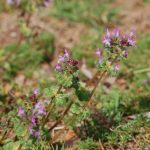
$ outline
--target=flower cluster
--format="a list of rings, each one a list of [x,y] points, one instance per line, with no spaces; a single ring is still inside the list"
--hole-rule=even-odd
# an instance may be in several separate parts
[[[128,35],[122,33],[117,29],[112,30],[111,32],[107,29],[106,33],[103,38],[102,42],[104,46],[104,54],[102,54],[102,52],[98,47],[96,54],[98,55],[99,59],[97,64],[99,69],[103,69],[109,72],[110,73],[118,72],[119,68],[120,68],[119,61],[128,57],[128,48],[131,47],[136,47],[135,41],[135,37],[136,37],[134,32],[132,32]]]
[[[136,47],[134,39],[136,37],[134,32],[132,32],[128,35],[124,34],[125,33],[121,34],[122,33],[118,30],[120,29],[115,29],[111,32],[107,29],[106,33],[103,39],[103,41],[104,47],[108,48],[112,48],[112,47],[117,45],[121,48],[123,49],[127,47]]]
[[[18,114],[19,117],[25,119],[26,122],[27,120],[27,124],[29,125],[29,131],[30,135],[36,138],[40,138],[40,132],[39,123],[40,119],[44,116],[46,116],[47,112],[46,114],[45,103],[42,101],[38,101],[32,108],[30,112],[26,112],[24,108],[23,107],[19,107]],[[38,95],[38,91],[36,88],[33,93],[35,97],[36,96]]]
[[[60,55],[56,65],[55,68],[55,70],[60,72],[64,70],[63,69],[67,67],[67,66],[74,67],[78,65],[78,61],[73,59],[74,58],[71,58],[69,53],[68,50],[65,50],[63,55]]]
[[[31,2],[27,0],[27,4],[34,4],[35,5],[36,3],[38,7],[40,3],[41,6],[48,7],[51,1],[52,0],[47,0],[35,1],[37,0],[33,1],[35,3],[32,3],[32,0]],[[8,5],[12,5],[19,6],[21,4],[22,0],[6,0],[6,1]],[[25,2],[24,4],[26,4]],[[29,2],[31,3],[28,3]]]

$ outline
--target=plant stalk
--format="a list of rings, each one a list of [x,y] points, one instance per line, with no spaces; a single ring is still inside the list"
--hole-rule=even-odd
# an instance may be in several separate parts
[[[50,132],[52,130],[59,124],[68,112],[70,109],[74,101],[73,100],[69,102],[71,103],[68,104],[68,106],[64,111],[62,115],[55,123],[48,131]]]
[[[43,128],[47,121],[50,115],[52,110],[54,107],[54,105],[51,105],[51,102],[48,106],[48,108],[50,108],[48,112],[46,118],[45,116],[45,120],[43,117],[42,122],[42,128]],[[62,87],[61,85],[57,91],[56,95],[61,91]],[[51,98],[52,100],[52,102],[55,97],[55,95]]]

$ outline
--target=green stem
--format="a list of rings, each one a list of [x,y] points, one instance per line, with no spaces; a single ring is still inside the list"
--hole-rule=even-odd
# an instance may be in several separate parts
[[[62,115],[54,124],[48,131],[50,132],[52,130],[59,124],[68,112],[70,109],[73,103],[73,99],[72,102],[71,100],[67,107],[64,111]]]
[[[96,90],[96,89],[98,86],[103,77],[106,73],[106,71],[102,72],[102,74],[100,75],[100,79],[99,77],[98,80],[95,85],[92,91],[91,92],[91,93],[88,100],[87,101],[87,102],[84,106],[83,104],[83,108],[82,106],[83,110],[89,105],[92,100],[92,98]],[[95,74],[98,76],[99,76],[100,72],[99,71]]]
[[[97,82],[96,83],[96,84],[91,92],[89,99],[89,102],[91,100],[92,96],[93,96],[95,91],[99,84],[106,72],[105,70],[101,75]]]
[[[54,105],[51,105],[51,102],[48,106],[48,108],[50,108],[48,112],[46,117],[42,119],[42,128],[43,128],[47,121],[50,115],[52,110],[54,107]],[[54,100],[55,96],[61,91],[62,87],[61,85],[57,91],[56,95],[54,95],[51,99],[52,99],[52,102]]]

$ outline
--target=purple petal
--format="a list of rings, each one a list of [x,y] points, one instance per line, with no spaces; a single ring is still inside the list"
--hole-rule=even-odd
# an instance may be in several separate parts
[[[100,65],[103,59],[103,56],[102,56],[100,48],[98,48],[96,52],[96,53],[99,57],[99,60],[98,62]]]
[[[132,38],[129,36],[127,41],[130,46],[135,47],[136,47],[134,39],[133,41]]]
[[[39,93],[39,90],[37,88],[35,89],[34,89],[33,93],[36,97]]]
[[[30,125],[29,130],[29,132],[32,136],[33,132],[33,125]]]
[[[46,115],[46,112],[44,107],[42,103],[40,102],[38,102],[35,106],[35,108],[33,112],[34,112],[35,115],[37,112],[37,115]]]
[[[136,37],[135,31],[132,31],[129,35],[129,37]]]
[[[111,37],[109,30],[107,29],[106,33],[106,37],[109,38]]]
[[[33,125],[30,125],[29,130],[30,135],[34,136],[34,137],[39,139],[40,137],[40,130],[35,128]]]
[[[103,41],[102,41],[104,45],[109,46],[111,45],[111,36],[109,30],[107,28],[106,35],[104,37]]]
[[[35,106],[35,109],[40,109],[41,107],[41,102],[37,102]]]
[[[38,129],[34,132],[33,136],[34,134],[34,137],[38,138],[39,140],[40,136],[40,130]]]
[[[101,55],[101,49],[99,47],[96,52],[97,55]]]
[[[65,57],[63,56],[59,56],[57,63],[61,63],[65,61]]]
[[[111,44],[111,39],[106,37],[106,35],[103,40],[103,44],[107,46],[110,46]]]
[[[38,121],[38,118],[33,115],[31,118],[31,122],[33,126],[36,126]]]
[[[119,37],[120,33],[119,29],[114,29],[113,34],[114,37],[117,38]]]
[[[67,58],[69,57],[69,53],[68,50],[65,49],[65,52],[64,57],[68,57]]]
[[[25,117],[26,115],[25,110],[21,107],[19,107],[18,114],[19,117]]]
[[[115,64],[114,69],[115,71],[119,71],[120,69],[120,65],[119,64]]]
[[[38,114],[41,115],[46,115],[46,110],[45,112],[44,108],[40,108],[38,111]]]
[[[61,65],[57,63],[55,67],[55,70],[58,71],[62,71],[62,69]]]

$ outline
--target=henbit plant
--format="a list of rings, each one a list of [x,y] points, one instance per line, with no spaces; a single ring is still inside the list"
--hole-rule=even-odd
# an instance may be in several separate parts
[[[79,73],[79,61],[71,57],[70,53],[66,49],[64,54],[59,56],[55,69],[56,77],[58,84],[54,86],[49,87],[43,90],[44,92],[44,98],[46,95],[46,100],[40,100],[39,101],[40,96],[39,92],[36,88],[33,93],[28,99],[23,101],[21,106],[19,107],[18,114],[15,118],[12,119],[14,124],[16,134],[21,145],[24,147],[33,143],[36,144],[36,141],[42,140],[52,143],[53,139],[50,134],[53,129],[58,125],[64,123],[69,126],[74,127],[80,126],[83,121],[87,119],[88,120],[92,111],[91,103],[93,99],[93,96],[100,82],[104,76],[109,75],[115,75],[118,73],[120,66],[120,60],[126,60],[128,56],[128,47],[136,47],[135,42],[135,34],[136,33],[132,32],[128,35],[122,33],[117,29],[110,31],[107,29],[105,36],[103,38],[104,51],[98,48],[96,52],[98,56],[98,60],[96,64],[97,70],[95,77],[97,81],[90,92],[89,88],[80,80]],[[20,130],[20,126],[22,128],[21,132],[16,130]],[[47,100],[48,98],[51,100]]]

